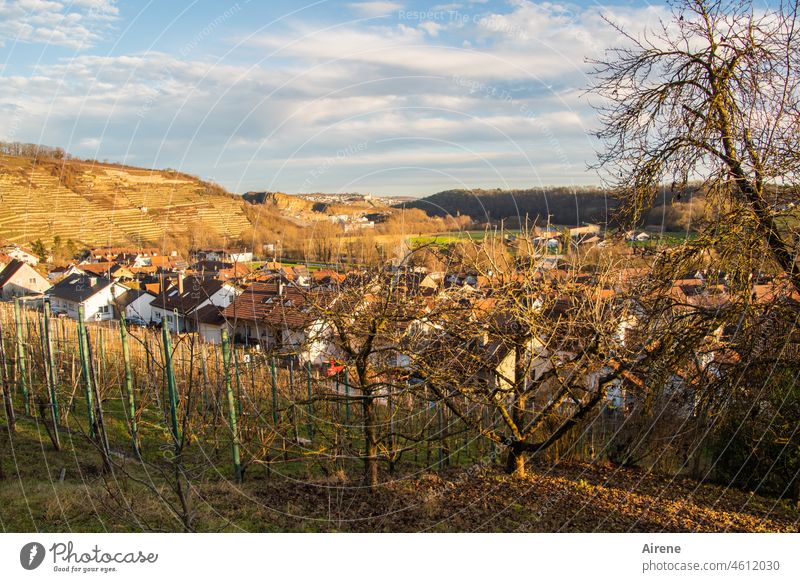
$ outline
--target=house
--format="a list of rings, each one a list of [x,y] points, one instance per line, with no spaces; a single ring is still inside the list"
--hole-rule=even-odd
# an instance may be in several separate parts
[[[315,306],[332,298],[332,294],[324,291],[307,291],[293,284],[286,284],[282,278],[273,282],[252,284],[229,306],[222,312],[236,340],[243,343],[254,344],[266,349],[282,349],[299,355],[302,361],[320,365],[329,359],[330,351],[326,336],[327,326],[316,311]]]
[[[237,279],[246,277],[252,272],[247,264],[243,263],[220,261],[201,260],[190,266],[191,271],[197,275],[225,280],[230,279]]]
[[[16,245],[11,245],[3,249],[3,252],[10,257],[26,263],[30,265],[36,265],[40,262],[39,257],[31,252]]]
[[[225,255],[224,250],[220,249],[194,249],[190,251],[189,256],[194,258],[198,261],[204,260],[213,261],[221,261]]]
[[[151,303],[155,299],[156,294],[146,290],[142,290],[128,289],[126,292],[117,298],[115,304],[118,313],[124,313],[126,320],[137,322],[137,320],[146,324],[154,322]]]
[[[209,304],[197,310],[194,319],[197,325],[197,331],[201,337],[205,342],[216,344],[220,344],[222,337],[222,331],[228,327],[226,319],[223,315],[224,308],[211,304]]]
[[[0,287],[3,299],[9,299],[28,295],[41,294],[51,287],[50,282],[43,276],[35,270],[29,264],[17,259],[12,259],[8,264],[0,273]]]
[[[134,262],[138,261],[142,262],[151,257],[161,255],[159,249],[154,247],[148,248],[112,247],[99,247],[91,250],[89,254],[93,262],[105,262],[109,261],[122,262],[122,259],[126,259],[126,263],[129,261]]]
[[[103,277],[117,281],[122,280],[132,280],[136,277],[133,272],[123,265],[113,262],[99,262],[97,263],[82,263],[79,268],[82,271],[88,274]]]
[[[85,274],[87,273],[73,264],[69,264],[69,265],[61,267],[57,267],[48,272],[48,279],[51,281],[58,281],[61,279],[73,274]]]
[[[248,263],[253,261],[253,253],[245,250],[238,251],[232,251],[227,254],[227,257],[230,262],[237,263]]]
[[[154,298],[151,303],[152,317],[155,321],[161,321],[165,317],[170,330],[177,333],[197,331],[200,322],[195,319],[200,309],[207,305],[213,305],[224,308],[231,304],[239,292],[233,285],[219,280],[196,277],[184,277],[181,273],[178,277],[178,284],[167,289]]]
[[[81,304],[84,309],[84,321],[105,320],[110,320],[114,318],[117,299],[129,290],[122,285],[106,278],[87,275],[73,274],[54,285],[47,293],[54,313],[63,313],[74,319],[78,319],[78,309]]]

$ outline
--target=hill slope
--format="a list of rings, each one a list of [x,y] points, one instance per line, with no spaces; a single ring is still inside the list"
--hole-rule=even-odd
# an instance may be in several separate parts
[[[479,222],[503,220],[525,222],[526,216],[531,223],[535,221],[540,224],[547,221],[548,214],[552,223],[576,225],[586,222],[604,222],[608,220],[610,212],[616,207],[617,201],[598,188],[587,188],[574,192],[567,188],[554,187],[519,190],[452,190],[440,192],[402,205],[407,208],[418,208],[433,216],[440,216],[461,214],[466,215]]]
[[[21,244],[39,238],[47,242],[56,236],[90,246],[105,245],[158,243],[165,235],[180,236],[198,232],[236,239],[251,227],[243,209],[244,201],[220,188],[185,174],[74,160],[38,160],[22,157],[0,156],[0,238]]]

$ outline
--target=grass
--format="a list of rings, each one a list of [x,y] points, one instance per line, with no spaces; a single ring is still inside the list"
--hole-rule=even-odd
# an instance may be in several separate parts
[[[203,443],[195,442],[188,448],[186,466],[191,478],[194,527],[200,531],[350,531],[798,531],[798,512],[790,503],[731,489],[600,463],[557,463],[553,465],[531,464],[528,477],[512,479],[492,463],[448,468],[439,472],[420,464],[397,475],[382,474],[383,485],[373,493],[360,486],[357,465],[322,472],[301,462],[280,464],[271,471],[264,466],[251,466],[241,487],[230,480],[228,439],[221,434]],[[149,463],[144,465],[130,455],[114,457],[116,469],[104,475],[99,451],[81,434],[78,410],[70,422],[71,432],[62,435],[63,451],[54,452],[42,423],[30,418],[19,419],[17,432],[10,438],[6,425],[0,425],[0,458],[6,478],[0,481],[0,525],[4,531],[180,531],[183,527],[170,508],[178,505],[170,488],[169,435],[154,427],[145,432],[143,443]],[[124,424],[114,421],[117,404],[108,400],[109,438],[118,445],[128,439]]]

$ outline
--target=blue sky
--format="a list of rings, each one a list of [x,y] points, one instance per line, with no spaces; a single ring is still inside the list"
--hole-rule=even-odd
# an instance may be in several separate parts
[[[603,14],[636,30],[668,14],[664,5],[621,0],[610,4],[471,0],[439,1],[222,1],[0,0],[0,120],[0,139],[59,145],[78,156],[112,160],[149,168],[173,167],[220,183],[232,191],[277,190],[288,192],[367,192],[379,195],[424,195],[451,188],[504,188],[598,183],[596,176],[587,169],[597,145],[588,134],[597,122],[585,91],[589,58],[619,41],[602,19]]]

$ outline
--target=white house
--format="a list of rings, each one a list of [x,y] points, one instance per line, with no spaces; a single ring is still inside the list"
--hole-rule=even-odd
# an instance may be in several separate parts
[[[54,313],[63,313],[72,318],[77,319],[79,306],[84,305],[84,321],[113,320],[117,299],[129,290],[122,285],[104,278],[85,275],[74,274],[67,277],[51,288],[47,293]]]
[[[3,249],[3,252],[12,258],[26,263],[30,265],[37,265],[39,262],[39,258],[35,255],[25,250],[17,245],[12,245]]]
[[[253,261],[253,253],[248,251],[243,250],[241,251],[233,251],[228,253],[228,258],[230,262],[239,263],[248,263]]]
[[[3,299],[9,299],[29,295],[41,294],[51,287],[50,282],[28,264],[17,259],[12,259],[8,264],[0,273],[0,287]]]
[[[126,320],[134,322],[138,320],[147,324],[154,322],[154,317],[152,312],[151,303],[156,296],[155,294],[145,290],[139,290],[129,289],[124,294],[117,298],[116,306],[119,312],[124,313]]]
[[[77,274],[86,274],[86,272],[80,269],[74,265],[72,264],[63,267],[57,267],[52,270],[48,273],[48,278],[52,281],[57,281],[61,279],[70,275]]]
[[[226,319],[222,314],[224,308],[209,304],[197,310],[193,318],[197,326],[197,331],[205,342],[216,344],[220,344],[222,339],[222,331],[228,327]]]

